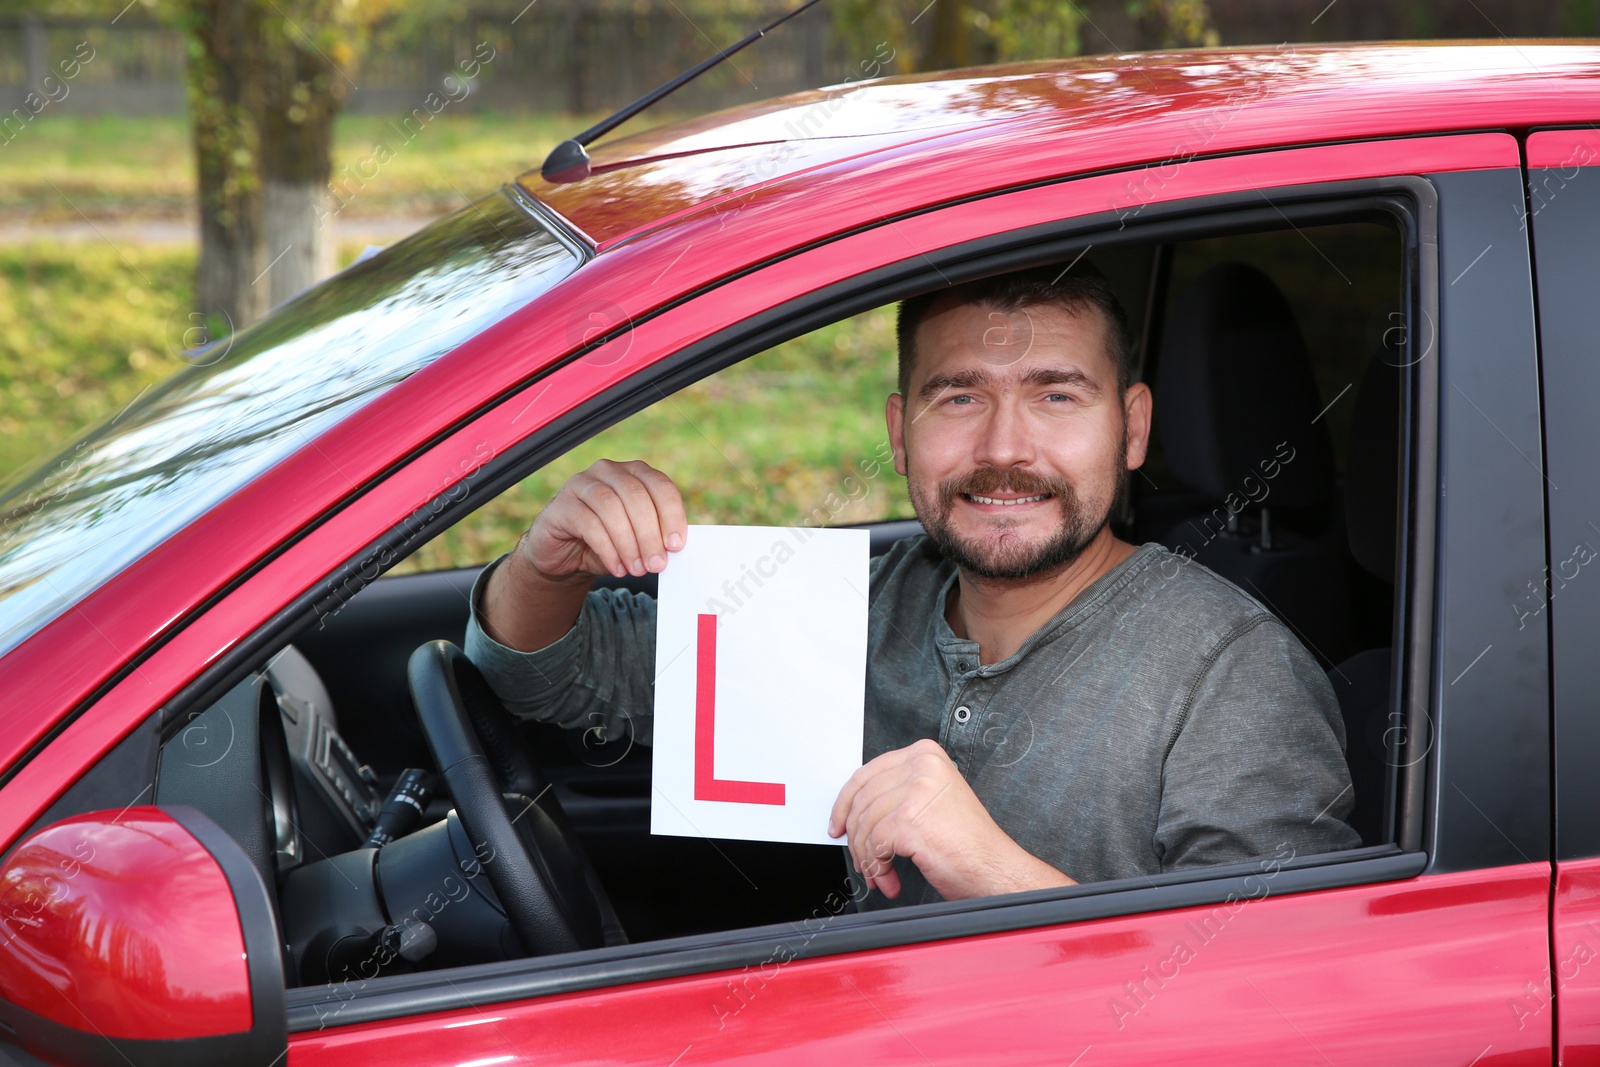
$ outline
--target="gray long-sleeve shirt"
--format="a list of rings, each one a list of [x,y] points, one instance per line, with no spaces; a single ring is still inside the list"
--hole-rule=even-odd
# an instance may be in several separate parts
[[[939,741],[999,826],[1029,852],[1083,883],[1257,858],[1289,845],[1298,855],[1357,847],[1360,839],[1342,820],[1353,807],[1341,716],[1328,680],[1308,652],[1276,617],[1226,580],[1156,544],[1146,544],[1087,588],[1003,661],[980,666],[978,643],[955,636],[943,609],[956,572],[926,537],[903,540],[872,564],[863,762],[926,737]],[[646,595],[604,590],[589,593],[575,628],[542,651],[518,652],[489,639],[478,622],[482,576],[473,592],[466,651],[513,713],[651,742],[656,604]],[[895,905],[941,900],[909,860],[896,858],[903,887]],[[875,889],[861,907],[891,904]]]

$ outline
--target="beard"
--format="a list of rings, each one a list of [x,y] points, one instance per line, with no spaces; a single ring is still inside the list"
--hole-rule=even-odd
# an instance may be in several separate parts
[[[934,494],[920,493],[913,482],[909,482],[911,503],[928,536],[946,557],[964,571],[982,579],[997,581],[1016,581],[1058,570],[1076,559],[1107,524],[1118,494],[1101,509],[1095,510],[1079,498],[1070,482],[1021,470],[1001,471],[991,468],[982,468],[940,484]],[[1000,515],[992,523],[992,529],[984,538],[962,537],[953,528],[952,513],[958,497],[966,495],[991,496],[997,493],[1013,493],[1024,496],[1049,495],[1059,506],[1060,522],[1051,535],[1028,542],[1010,530],[1019,524]]]

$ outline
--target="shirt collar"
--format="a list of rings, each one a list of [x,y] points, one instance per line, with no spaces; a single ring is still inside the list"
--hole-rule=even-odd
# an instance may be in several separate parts
[[[985,676],[1007,672],[1036,647],[1053,640],[1062,633],[1076,627],[1103,608],[1124,587],[1166,551],[1159,543],[1147,542],[1138,547],[1126,558],[1098,578],[1031,634],[1012,655],[996,663],[977,667],[976,673]],[[953,566],[935,598],[934,642],[946,662],[968,656],[975,665],[979,660],[979,646],[977,642],[955,635],[946,618],[947,597],[958,578],[958,570]]]

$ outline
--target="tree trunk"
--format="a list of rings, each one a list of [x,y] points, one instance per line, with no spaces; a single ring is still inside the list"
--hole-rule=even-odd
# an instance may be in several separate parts
[[[937,70],[956,69],[969,64],[968,31],[965,0],[940,0],[933,7],[934,22],[928,58],[922,66],[922,70]]]
[[[191,327],[181,331],[186,345],[224,335],[251,323],[266,308],[265,293],[256,285],[263,263],[260,256],[261,197],[256,172],[257,142],[256,115],[259,105],[252,77],[261,30],[254,5],[233,0],[196,0],[185,7],[184,18],[198,49],[192,50],[186,78],[197,162],[200,223],[200,251],[196,287],[198,311],[205,325],[202,331]]]
[[[267,289],[269,306],[275,306],[333,272],[333,242],[327,224],[330,214],[327,180],[292,181],[268,176],[264,182],[264,231],[270,243],[264,250],[269,262],[263,284]]]
[[[340,0],[303,0],[295,5],[283,4],[294,16],[275,19],[268,31],[269,57],[263,77],[264,105],[262,115],[261,172],[265,195],[265,234],[266,280],[270,305],[275,305],[321,280],[333,271],[333,239],[328,227],[333,121],[352,85],[349,71],[338,67],[329,55],[335,40],[349,43],[359,30],[339,23]],[[348,46],[339,53],[353,58],[357,49]]]

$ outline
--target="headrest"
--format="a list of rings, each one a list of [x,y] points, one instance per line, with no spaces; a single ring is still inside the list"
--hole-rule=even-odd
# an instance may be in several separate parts
[[[1384,581],[1393,584],[1397,537],[1399,445],[1401,418],[1401,370],[1375,358],[1365,372],[1354,401],[1346,477],[1346,520],[1351,553],[1361,566]]]
[[[1155,414],[1160,423],[1167,462],[1174,474],[1193,489],[1218,500],[1235,494],[1270,508],[1322,505],[1335,495],[1335,482],[1331,448],[1325,424],[1316,421],[1322,406],[1301,335],[1286,299],[1265,273],[1241,263],[1226,263],[1208,269],[1178,297],[1164,335],[1159,365]]]

